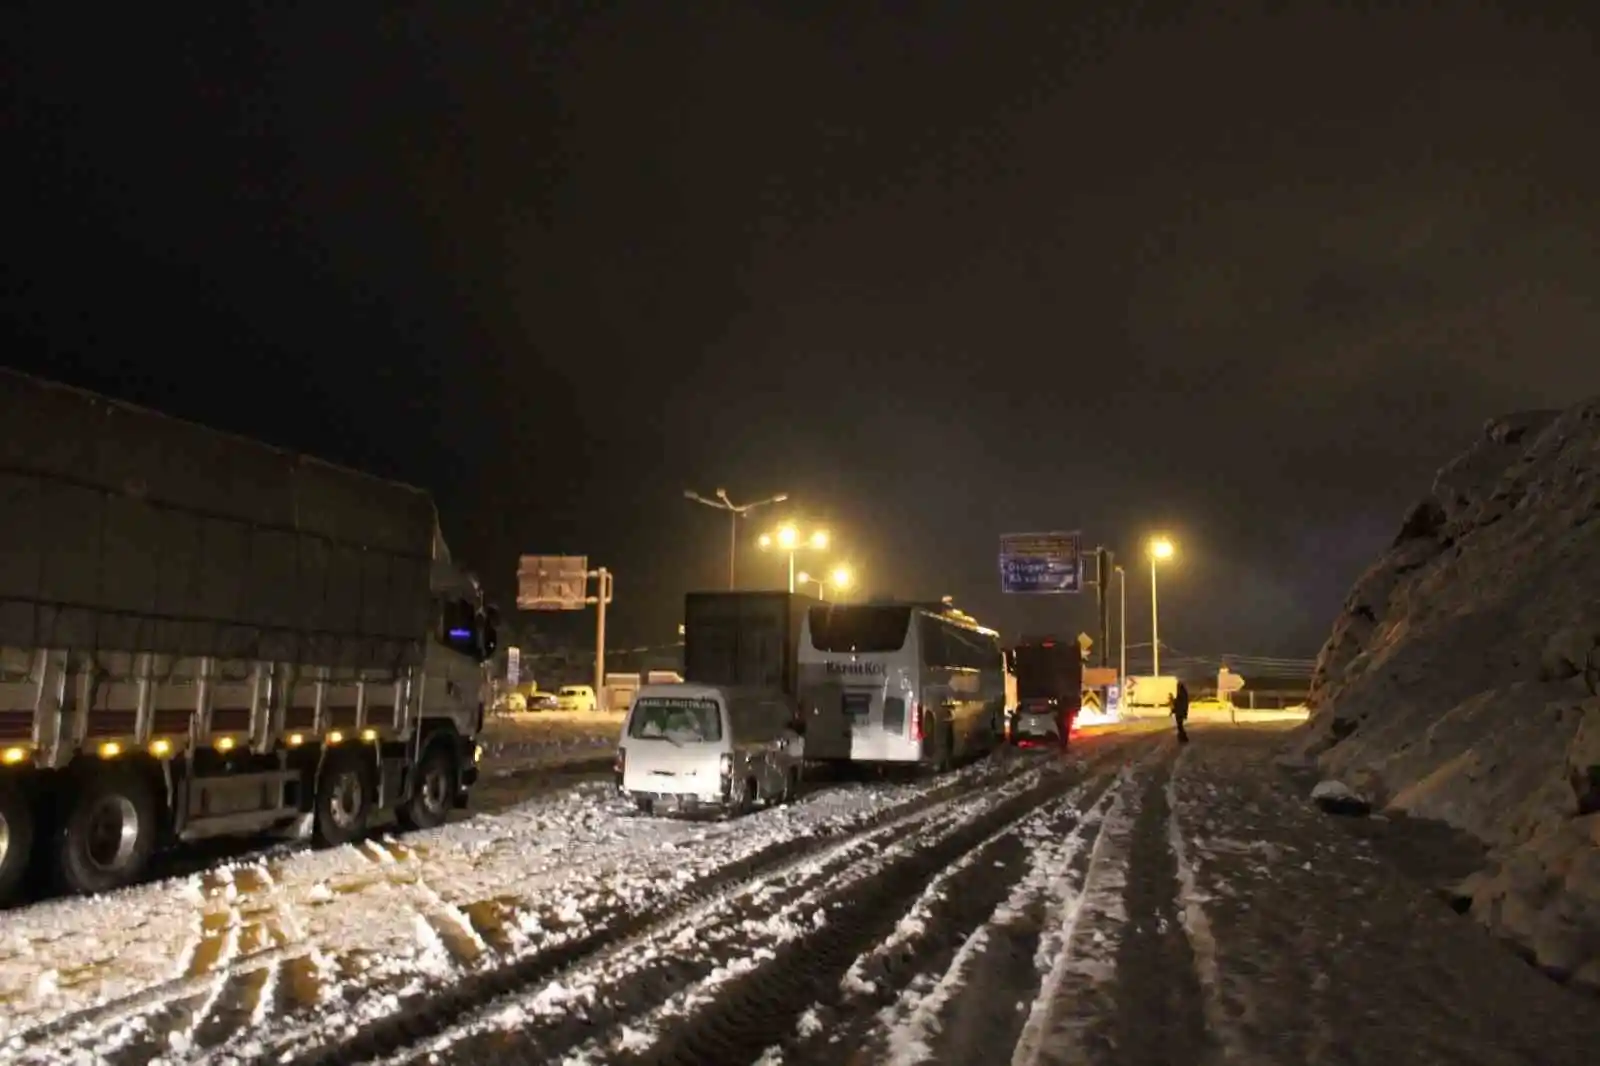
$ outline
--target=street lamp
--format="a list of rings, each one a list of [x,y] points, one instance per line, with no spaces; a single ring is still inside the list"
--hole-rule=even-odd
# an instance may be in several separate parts
[[[729,590],[736,588],[736,561],[738,537],[738,518],[747,516],[751,511],[766,505],[783,502],[788,499],[787,494],[780,494],[764,499],[741,505],[732,503],[725,489],[719,488],[715,492],[716,499],[707,498],[692,490],[685,490],[684,495],[686,499],[729,513],[731,526],[729,568]]]
[[[1120,607],[1119,634],[1120,642],[1118,679],[1121,693],[1126,693],[1126,655],[1127,645],[1126,622],[1126,570],[1120,565],[1116,565],[1113,569],[1118,579]]]
[[[827,578],[812,575],[803,571],[796,575],[795,580],[798,585],[814,584],[817,586],[819,599],[826,600],[827,596],[826,591],[827,585],[831,583],[840,592],[849,587],[851,580],[851,574],[848,568],[842,565],[835,568]]]
[[[775,534],[762,534],[758,540],[758,546],[763,550],[771,550],[775,547],[788,554],[788,589],[791,594],[795,592],[797,577],[795,566],[795,557],[797,552],[806,548],[814,550],[825,550],[830,542],[829,534],[824,530],[818,529],[802,540],[800,532],[794,525],[786,523],[777,530]]]
[[[1153,538],[1148,547],[1150,557],[1151,573],[1152,617],[1152,676],[1159,676],[1159,644],[1157,586],[1157,562],[1171,559],[1175,553],[1175,549],[1171,541],[1165,537]]]

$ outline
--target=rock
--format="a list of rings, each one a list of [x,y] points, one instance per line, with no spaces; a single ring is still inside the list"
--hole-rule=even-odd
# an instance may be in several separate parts
[[[1600,676],[1600,403],[1600,397],[1559,412],[1530,412],[1491,420],[1467,449],[1438,472],[1428,493],[1404,515],[1395,539],[1356,581],[1317,659],[1310,698],[1311,720],[1291,741],[1293,756],[1313,759],[1322,782],[1311,796],[1322,809],[1362,815],[1379,808],[1446,822],[1484,842],[1491,864],[1457,889],[1471,900],[1471,913],[1550,971],[1600,985]]]
[[[1335,780],[1325,780],[1318,783],[1311,792],[1311,800],[1326,812],[1341,815],[1363,817],[1371,813],[1372,803],[1343,782]]]

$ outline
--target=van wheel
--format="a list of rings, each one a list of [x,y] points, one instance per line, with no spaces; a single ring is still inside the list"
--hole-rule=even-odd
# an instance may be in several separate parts
[[[785,775],[785,781],[780,800],[781,804],[786,806],[795,802],[798,798],[800,790],[802,771],[798,765],[789,768]]]
[[[647,797],[640,797],[635,800],[636,807],[640,813],[646,816],[650,816],[654,814],[654,799]]]
[[[313,828],[314,841],[321,846],[337,846],[350,843],[365,834],[372,806],[373,790],[370,774],[359,753],[351,749],[334,752],[326,761],[318,783]]]
[[[19,898],[29,867],[35,828],[32,806],[25,794],[0,781],[0,906],[7,906]]]
[[[748,814],[754,811],[761,797],[758,780],[753,777],[746,780],[739,804],[739,813]]]
[[[135,882],[147,869],[154,852],[157,832],[157,801],[148,779],[135,770],[124,768],[97,768],[96,774],[79,776],[74,787],[75,793],[57,838],[56,877],[64,891],[75,894],[92,894],[108,891]]]
[[[433,828],[443,824],[447,819],[456,790],[458,775],[456,757],[447,738],[442,738],[429,745],[415,771],[416,777],[411,797],[396,810],[396,815],[402,826],[408,829]]]

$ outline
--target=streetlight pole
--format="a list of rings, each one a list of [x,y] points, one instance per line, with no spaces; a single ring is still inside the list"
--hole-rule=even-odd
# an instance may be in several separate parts
[[[1158,538],[1151,541],[1149,549],[1151,572],[1152,624],[1152,675],[1159,677],[1159,640],[1157,586],[1157,561],[1173,557],[1175,550],[1171,541],[1165,538]]]
[[[738,535],[738,520],[753,511],[766,505],[784,502],[788,499],[787,494],[780,494],[764,499],[745,504],[734,504],[725,489],[717,488],[714,499],[706,497],[693,490],[684,490],[685,499],[730,513],[729,590],[736,589],[736,566]]]
[[[1119,637],[1120,641],[1118,674],[1120,691],[1126,692],[1126,655],[1127,645],[1126,622],[1126,571],[1121,565],[1117,565],[1114,570],[1118,578],[1119,590]]]
[[[788,558],[788,590],[791,595],[796,591],[796,554],[804,546],[817,551],[825,550],[829,545],[830,538],[826,531],[820,529],[813,532],[806,543],[802,545],[798,531],[793,524],[785,524],[775,534],[763,534],[758,541],[758,546],[763,550],[767,550],[775,546],[786,553]]]

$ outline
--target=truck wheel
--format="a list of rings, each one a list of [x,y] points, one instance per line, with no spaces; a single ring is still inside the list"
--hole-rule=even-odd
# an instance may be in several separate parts
[[[327,759],[318,784],[313,827],[314,842],[322,846],[335,846],[347,844],[361,837],[365,832],[372,805],[373,791],[370,772],[357,751],[345,750],[336,752]]]
[[[457,759],[447,739],[434,742],[426,749],[415,773],[415,782],[411,797],[397,808],[396,814],[402,826],[408,829],[432,828],[443,824],[447,819],[457,787],[458,774]]]
[[[55,859],[57,880],[64,891],[74,894],[92,894],[112,890],[137,880],[148,868],[155,846],[157,831],[157,802],[149,781],[136,771],[124,768],[104,768],[94,774],[79,776],[57,839]]]
[[[34,824],[32,806],[25,795],[8,784],[0,781],[0,906],[8,906],[19,897],[28,871],[34,835]]]

